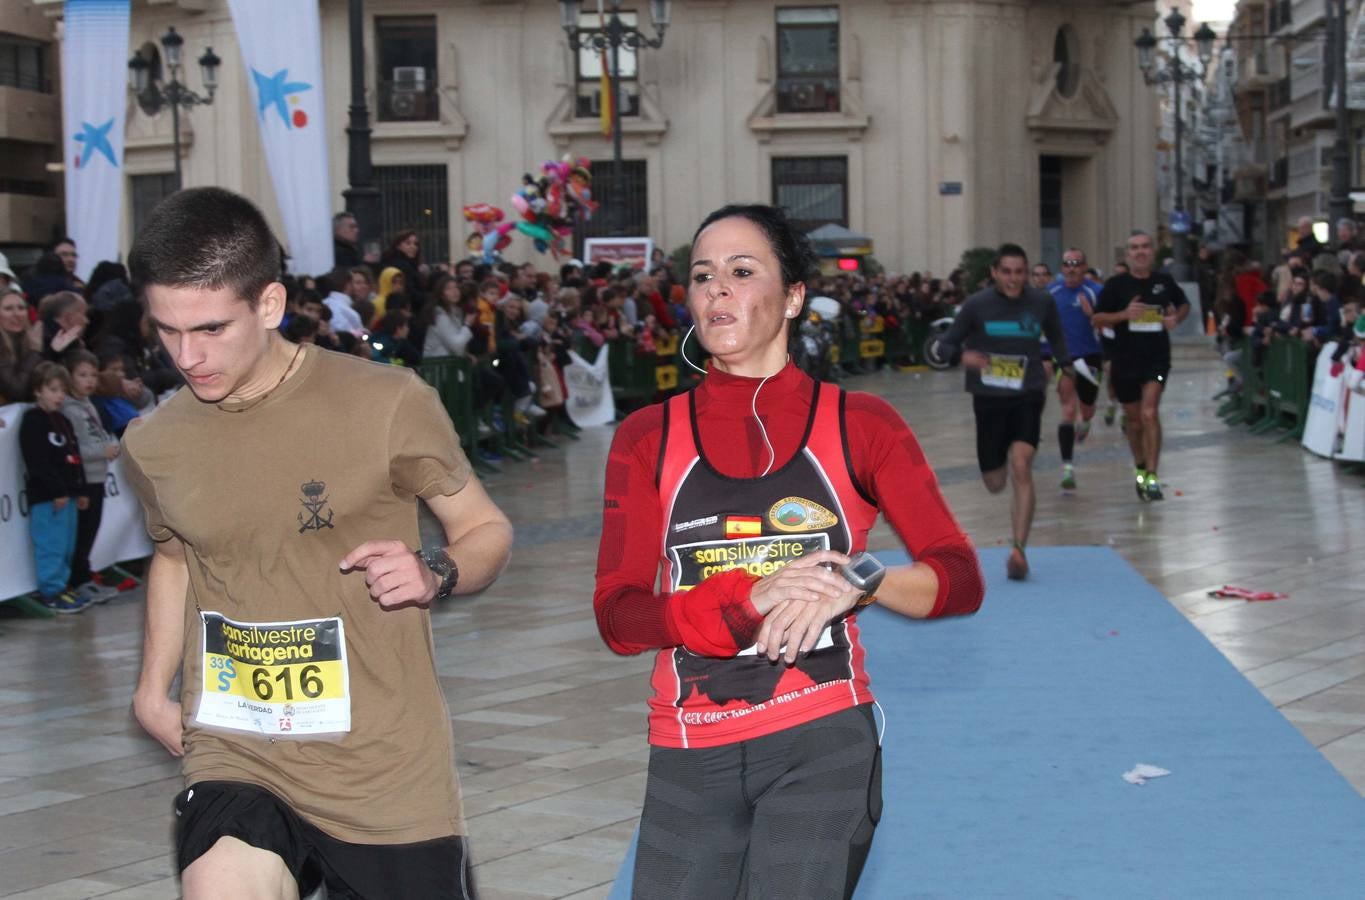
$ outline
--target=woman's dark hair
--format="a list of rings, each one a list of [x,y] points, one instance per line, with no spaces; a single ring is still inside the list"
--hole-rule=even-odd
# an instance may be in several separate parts
[[[703,230],[714,222],[731,217],[744,218],[759,227],[763,232],[781,267],[783,286],[788,287],[805,281],[818,267],[818,259],[808,237],[794,227],[783,208],[759,204],[730,204],[714,211],[705,218],[695,232],[692,241],[694,247],[698,237]]]
[[[64,276],[67,272],[63,261],[54,252],[48,251],[40,255],[33,266],[32,273],[39,276]]]
[[[306,338],[316,336],[319,331],[319,325],[317,321],[307,315],[299,315],[291,318],[283,333],[286,339],[294,343],[300,343]]]
[[[391,310],[386,312],[380,321],[378,331],[385,334],[396,337],[399,329],[408,323],[408,316],[403,310]]]
[[[392,253],[400,253],[400,245],[410,237],[417,236],[420,242],[420,235],[415,229],[404,229],[397,232],[392,238],[389,249]],[[419,258],[420,256],[420,243],[419,244]]]
[[[429,328],[434,324],[438,310],[444,310],[449,316],[456,316],[461,297],[457,295],[455,303],[447,303],[444,299],[444,290],[447,284],[455,283],[462,294],[462,288],[454,275],[442,274],[435,280],[430,291],[430,302],[425,305],[420,313],[422,323]]]
[[[207,290],[228,289],[254,308],[263,289],[281,276],[280,246],[258,208],[245,198],[222,188],[208,187],[177,191],[152,209],[129,254],[129,268],[135,292],[142,293],[150,285]]]
[[[100,287],[111,281],[128,281],[127,271],[123,264],[112,261],[101,261],[95,267],[86,285],[84,294],[87,300],[91,300]]]

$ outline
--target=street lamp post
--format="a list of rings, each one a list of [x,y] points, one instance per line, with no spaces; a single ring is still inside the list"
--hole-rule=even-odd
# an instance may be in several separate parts
[[[1216,35],[1205,22],[1194,34],[1199,62],[1198,68],[1186,64],[1180,57],[1180,49],[1187,42],[1183,32],[1186,19],[1174,8],[1163,21],[1169,33],[1168,37],[1157,39],[1147,27],[1134,42],[1139,54],[1139,65],[1146,85],[1170,83],[1174,86],[1175,106],[1175,170],[1176,194],[1171,226],[1172,247],[1175,258],[1173,277],[1178,281],[1186,281],[1190,278],[1188,237],[1190,222],[1184,206],[1182,85],[1202,78],[1211,56]],[[1170,49],[1167,69],[1157,70],[1153,50],[1163,41]]]
[[[179,120],[181,107],[188,109],[196,105],[212,104],[217,85],[217,70],[222,61],[209,46],[198,60],[206,95],[197,94],[180,81],[184,40],[172,25],[160,40],[164,59],[169,69],[170,80],[163,85],[151,80],[151,64],[138,52],[128,61],[129,82],[145,109],[154,114],[165,106],[170,106],[172,113],[173,150],[176,191],[183,186],[181,161]]]
[[[1335,135],[1332,151],[1332,174],[1329,204],[1330,216],[1334,223],[1353,217],[1354,204],[1350,196],[1351,177],[1350,166],[1350,126],[1347,102],[1347,49],[1350,38],[1346,0],[1337,0],[1329,7],[1333,31],[1332,42],[1333,58],[1329,61],[1333,68]]]
[[[636,28],[625,24],[620,17],[620,0],[612,0],[610,14],[598,28],[579,28],[581,3],[577,0],[560,0],[562,26],[567,36],[570,48],[576,52],[586,47],[599,52],[610,50],[610,83],[614,95],[611,99],[613,144],[612,192],[607,196],[610,203],[606,212],[614,231],[619,222],[619,198],[623,180],[622,140],[619,77],[619,51],[623,45],[636,52],[644,47],[661,48],[671,17],[671,0],[650,0],[650,16],[657,37],[649,38]]]
[[[368,108],[365,101],[364,62],[364,29],[363,0],[349,0],[348,7],[351,95],[347,132],[348,138],[348,188],[342,193],[346,200],[346,209],[355,216],[359,230],[358,245],[363,259],[371,251],[376,251],[381,243],[381,199],[379,190],[374,186],[370,139],[371,131],[368,120]]]

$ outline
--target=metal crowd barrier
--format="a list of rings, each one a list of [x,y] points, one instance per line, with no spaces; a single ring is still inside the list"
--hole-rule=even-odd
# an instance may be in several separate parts
[[[1261,366],[1254,365],[1256,349],[1249,339],[1244,343],[1238,365],[1242,388],[1219,408],[1218,413],[1228,425],[1247,423],[1254,434],[1277,430],[1283,432],[1283,440],[1302,438],[1309,407],[1315,349],[1302,340],[1276,335],[1263,350]]]

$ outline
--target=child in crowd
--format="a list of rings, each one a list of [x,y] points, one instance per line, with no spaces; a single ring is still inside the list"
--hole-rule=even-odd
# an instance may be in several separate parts
[[[108,353],[99,355],[99,371],[96,391],[91,399],[99,413],[105,429],[117,437],[121,437],[131,421],[139,416],[142,410],[129,398],[129,394],[140,392],[141,386],[137,379],[129,379],[126,374],[129,368],[127,360],[121,353]]]
[[[77,510],[89,504],[82,492],[84,480],[77,439],[70,421],[60,411],[71,385],[70,373],[56,363],[44,362],[35,367],[31,382],[35,403],[23,416],[20,428],[20,447],[26,470],[25,484],[29,506],[28,516],[38,588],[38,600],[51,611],[60,614],[80,613],[92,600],[67,590],[77,531]]]
[[[69,395],[63,402],[61,410],[75,431],[78,449],[82,460],[85,483],[81,494],[87,505],[78,507],[76,539],[70,581],[76,594],[97,603],[103,603],[118,593],[116,588],[103,586],[96,582],[89,558],[101,520],[105,496],[105,485],[110,462],[120,453],[119,441],[104,428],[98,411],[90,399],[98,384],[98,361],[94,354],[82,349],[66,354],[65,365],[72,379]]]

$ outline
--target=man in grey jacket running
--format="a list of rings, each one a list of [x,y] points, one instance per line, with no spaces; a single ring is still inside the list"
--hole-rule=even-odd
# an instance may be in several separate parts
[[[1027,253],[1016,244],[1002,244],[991,267],[993,284],[964,301],[949,330],[938,342],[939,352],[948,355],[961,348],[967,391],[973,395],[978,463],[985,486],[992,493],[1001,493],[1009,482],[1013,484],[1011,505],[1012,551],[1006,566],[1008,578],[1022,581],[1029,572],[1025,551],[1036,503],[1031,470],[1040,435],[1047,380],[1040,354],[1040,339],[1045,333],[1058,364],[1069,374],[1071,362],[1056,306],[1049,294],[1029,286]]]

